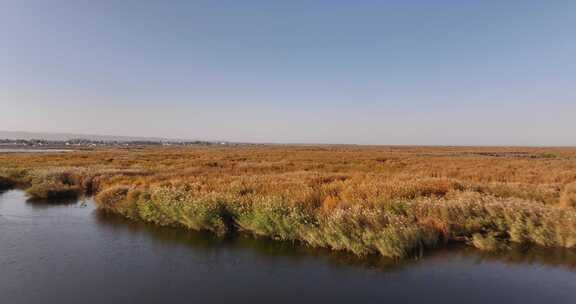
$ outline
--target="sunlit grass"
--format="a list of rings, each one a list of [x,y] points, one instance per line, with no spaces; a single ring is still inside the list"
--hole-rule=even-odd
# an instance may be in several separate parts
[[[412,256],[445,242],[463,242],[485,250],[505,249],[510,244],[536,244],[542,246],[571,248],[576,246],[576,149],[498,148],[358,147],[276,147],[262,147],[117,150],[108,150],[44,155],[20,154],[0,155],[0,187],[23,187],[32,198],[45,198],[96,194],[96,200],[100,207],[133,219],[189,229],[210,231],[220,235],[245,233],[351,252],[359,255],[378,254],[391,257]]]

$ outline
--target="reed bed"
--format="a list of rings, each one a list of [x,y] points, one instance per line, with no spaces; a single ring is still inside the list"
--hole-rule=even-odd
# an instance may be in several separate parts
[[[206,230],[222,236],[242,233],[350,252],[361,256],[376,254],[396,258],[420,255],[425,250],[450,242],[463,242],[484,250],[505,250],[512,245],[533,245],[569,248],[576,248],[576,149],[562,148],[489,148],[417,147],[295,146],[248,146],[227,148],[159,148],[99,150],[47,155],[0,154],[0,187],[23,187],[32,198],[50,198],[62,196],[95,195],[99,207],[131,219],[194,230]]]

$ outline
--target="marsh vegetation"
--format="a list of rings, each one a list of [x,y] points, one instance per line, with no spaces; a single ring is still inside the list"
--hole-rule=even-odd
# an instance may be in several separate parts
[[[487,251],[506,250],[511,246],[533,245],[568,248],[576,248],[576,149],[560,148],[475,148],[429,147],[283,146],[253,146],[249,147],[231,147],[118,149],[84,151],[62,154],[0,154],[0,187],[22,187],[33,198],[47,198],[95,195],[99,208],[133,219],[194,230],[209,231],[221,236],[241,233],[353,253],[359,256],[378,254],[386,257],[399,258],[419,255],[424,251],[448,243],[465,243]]]
[[[535,247],[510,246],[507,250],[480,251],[468,246],[456,244],[425,252],[422,259],[392,259],[377,255],[359,256],[349,253],[256,237],[246,234],[223,238],[209,232],[198,232],[141,221],[128,220],[119,214],[96,209],[92,199],[81,200],[69,199],[31,200],[20,190],[0,192],[0,294],[6,303],[133,303],[190,303],[190,299],[205,303],[228,303],[242,299],[250,302],[297,303],[318,300],[333,303],[373,302],[418,303],[428,301],[444,303],[498,303],[502,301],[513,303],[572,303],[576,295],[576,252],[572,250]]]

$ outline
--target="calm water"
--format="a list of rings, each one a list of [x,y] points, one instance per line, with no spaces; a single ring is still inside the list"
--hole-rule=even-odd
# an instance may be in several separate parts
[[[423,303],[576,303],[576,253],[572,251],[546,251],[512,252],[506,255],[484,255],[470,249],[444,250],[433,253],[418,261],[411,261],[400,264],[377,258],[360,261],[354,258],[285,244],[247,238],[220,240],[207,235],[131,222],[95,210],[91,203],[69,202],[29,202],[20,190],[0,193],[0,303],[231,303],[266,303]]]

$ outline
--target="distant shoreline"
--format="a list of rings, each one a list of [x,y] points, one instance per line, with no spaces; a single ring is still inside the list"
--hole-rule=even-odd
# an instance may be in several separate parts
[[[51,149],[23,148],[16,149],[12,148],[8,148],[0,147],[0,154],[5,153],[54,153],[69,152],[73,152],[76,150],[66,149]]]

